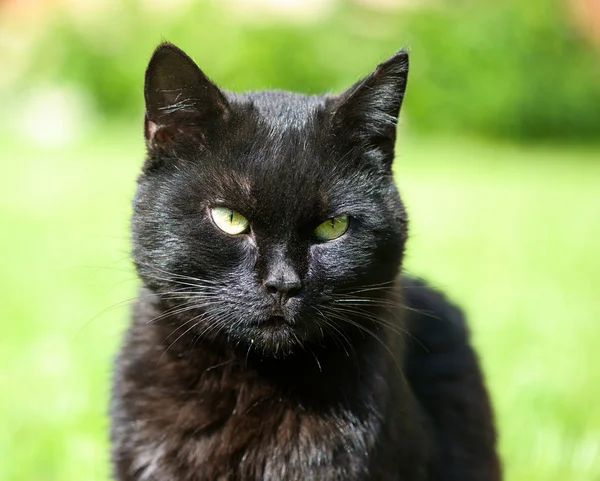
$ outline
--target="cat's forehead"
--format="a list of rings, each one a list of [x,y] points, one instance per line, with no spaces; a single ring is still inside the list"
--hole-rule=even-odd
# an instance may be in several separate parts
[[[239,120],[219,156],[219,164],[225,189],[239,189],[243,195],[251,192],[255,196],[281,199],[302,194],[304,198],[320,199],[331,192],[326,186],[335,183],[334,179],[341,170],[332,161],[331,143],[325,123],[319,114],[323,112],[326,100],[325,96],[312,96],[276,91],[233,94]]]
[[[268,124],[274,130],[281,132],[287,129],[301,129],[306,128],[309,122],[314,119],[315,113],[324,108],[328,97],[324,95],[308,95],[291,92],[274,90],[270,91],[247,92],[238,94],[232,93],[227,94],[229,100],[238,105],[251,105],[257,121]]]

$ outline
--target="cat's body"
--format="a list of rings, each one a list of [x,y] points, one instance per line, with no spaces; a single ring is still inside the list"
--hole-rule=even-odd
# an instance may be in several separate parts
[[[406,81],[406,54],[400,53],[340,97],[310,97],[280,92],[239,95],[221,93],[175,46],[162,45],[155,54],[146,75],[148,158],[134,204],[134,256],[144,287],[116,366],[111,413],[114,473],[118,481],[307,480],[471,481],[500,480],[492,415],[483,381],[461,314],[434,291],[408,277],[398,277],[406,236],[406,217],[391,176],[395,123]],[[228,212],[227,224],[223,233],[218,209]]]

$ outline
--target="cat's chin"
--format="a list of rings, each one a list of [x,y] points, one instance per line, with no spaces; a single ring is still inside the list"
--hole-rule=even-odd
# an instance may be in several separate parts
[[[259,326],[253,326],[244,332],[243,338],[237,340],[246,347],[249,353],[257,354],[264,357],[281,358],[287,357],[299,350],[303,349],[304,335],[281,319],[275,317],[269,319],[269,321]]]

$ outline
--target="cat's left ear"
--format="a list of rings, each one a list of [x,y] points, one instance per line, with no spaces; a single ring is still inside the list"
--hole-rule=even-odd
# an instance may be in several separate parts
[[[396,135],[396,126],[406,87],[409,68],[409,59],[408,54],[405,50],[401,50],[387,60],[378,65],[373,72],[355,84],[348,90],[333,98],[329,107],[332,114],[331,120],[334,133],[337,137],[343,140],[349,140],[352,148],[359,148],[381,159],[385,164],[390,166],[393,161]]]
[[[144,132],[149,148],[166,146],[183,136],[192,135],[204,140],[228,117],[229,105],[223,93],[199,68],[187,54],[173,44],[163,43],[156,48],[146,70],[144,92],[146,110]]]

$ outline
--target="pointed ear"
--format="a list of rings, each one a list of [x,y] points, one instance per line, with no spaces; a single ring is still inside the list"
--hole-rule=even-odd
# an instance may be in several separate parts
[[[146,109],[144,134],[150,148],[168,145],[183,135],[194,135],[204,139],[216,125],[227,117],[229,106],[224,94],[216,86],[181,49],[169,43],[163,43],[156,48],[146,69],[144,93]]]
[[[382,63],[370,74],[346,91],[334,98],[332,108],[332,123],[335,135],[341,139],[348,139],[353,147],[361,148],[381,159],[389,166],[393,162],[396,133],[396,126],[406,87],[409,67],[408,54],[405,50],[401,50]]]

